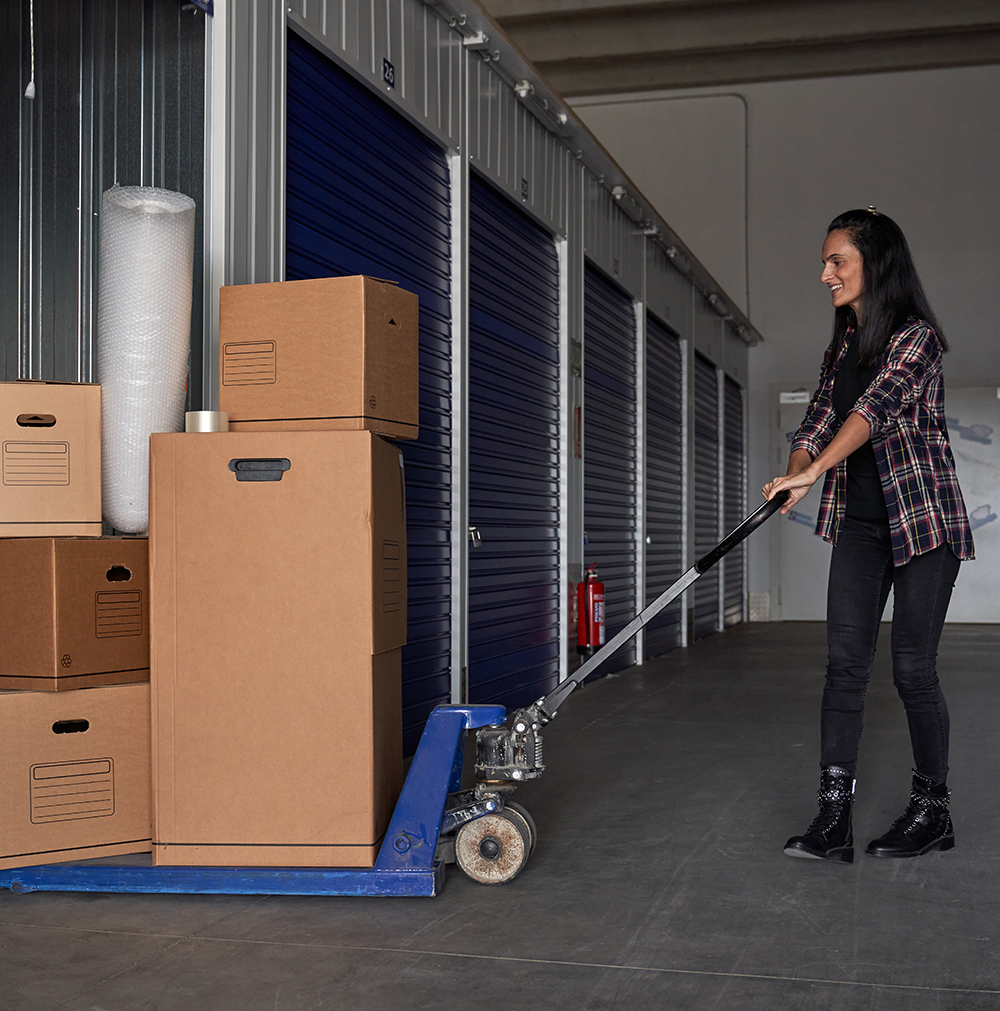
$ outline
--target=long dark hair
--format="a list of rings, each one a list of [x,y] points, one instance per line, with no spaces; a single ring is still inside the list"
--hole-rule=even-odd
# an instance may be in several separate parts
[[[827,234],[834,231],[843,231],[862,257],[862,279],[863,321],[859,327],[853,307],[836,306],[832,346],[833,362],[841,350],[847,328],[856,327],[859,353],[859,368],[871,368],[877,365],[893,334],[911,317],[922,319],[933,327],[945,352],[949,349],[939,323],[931,309],[914,265],[908,244],[899,226],[889,217],[872,209],[855,209],[841,214],[830,223]]]

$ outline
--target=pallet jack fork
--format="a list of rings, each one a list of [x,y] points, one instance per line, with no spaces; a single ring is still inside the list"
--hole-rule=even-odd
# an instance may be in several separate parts
[[[496,705],[438,706],[428,719],[373,868],[163,867],[93,861],[36,866],[0,871],[0,886],[18,894],[34,891],[66,891],[152,893],[433,896],[443,888],[446,863],[455,861],[476,882],[499,885],[512,879],[525,865],[538,835],[529,812],[509,798],[518,783],[539,777],[543,771],[541,727],[551,721],[568,695],[617,650],[709,568],[781,507],[789,496],[786,491],[765,503],[662,593],[611,640],[550,693],[508,718],[504,707]],[[476,772],[474,788],[461,789],[466,734],[476,732]]]

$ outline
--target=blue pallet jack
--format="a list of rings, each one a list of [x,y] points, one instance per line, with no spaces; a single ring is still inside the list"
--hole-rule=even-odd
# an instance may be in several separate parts
[[[435,896],[444,885],[446,863],[456,862],[470,878],[484,884],[504,884],[522,870],[533,848],[538,834],[530,814],[510,798],[517,784],[540,776],[543,772],[541,727],[550,722],[567,696],[668,604],[783,505],[789,494],[784,492],[765,503],[687,571],[553,691],[507,719],[506,708],[496,705],[439,706],[429,716],[373,868],[185,867],[91,861],[34,866],[0,871],[0,886],[17,894],[39,891],[270,895]],[[462,789],[466,736],[476,733],[475,786]]]

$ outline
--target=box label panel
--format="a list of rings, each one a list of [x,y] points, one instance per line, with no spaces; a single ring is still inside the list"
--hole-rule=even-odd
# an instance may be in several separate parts
[[[230,386],[276,384],[276,344],[272,341],[254,342],[231,343],[223,345],[223,385]]]
[[[70,461],[69,442],[20,442],[8,441],[3,443],[3,484],[7,486],[66,486],[70,484]]]
[[[88,819],[113,816],[115,809],[114,786],[114,763],[110,757],[76,762],[35,765],[30,768],[31,823],[35,824]]]
[[[103,591],[96,594],[96,634],[98,638],[133,636],[142,636],[142,591]]]

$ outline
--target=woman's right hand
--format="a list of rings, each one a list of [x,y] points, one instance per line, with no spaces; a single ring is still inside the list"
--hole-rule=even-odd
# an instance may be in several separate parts
[[[789,497],[780,510],[782,515],[787,514],[797,502],[805,496],[817,479],[818,475],[814,476],[811,472],[810,467],[793,474],[789,474],[775,478],[763,486],[763,495],[769,501],[779,492],[786,489],[789,493]]]

